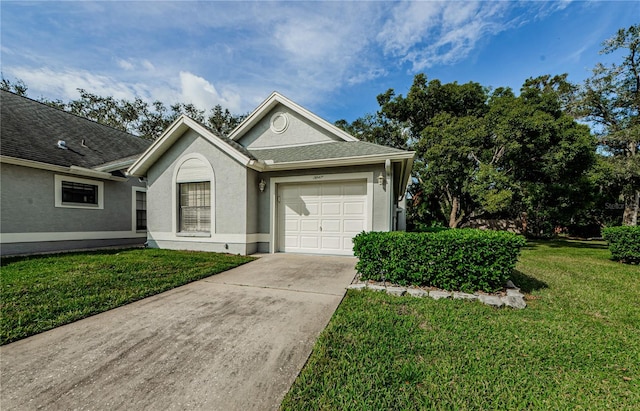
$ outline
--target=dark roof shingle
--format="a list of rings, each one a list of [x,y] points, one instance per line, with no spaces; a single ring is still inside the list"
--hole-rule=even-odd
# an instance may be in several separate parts
[[[139,155],[150,146],[151,142],[141,138],[46,105],[37,101],[5,91],[1,91],[0,98],[1,113],[0,150],[1,155],[62,166],[75,166],[91,168],[125,158]],[[67,150],[58,148],[56,143],[60,140],[66,141]]]
[[[348,142],[333,142],[309,145],[267,149],[249,150],[255,159],[266,161],[271,160],[276,163],[319,160],[380,155],[406,154],[406,151],[362,141],[356,141]]]

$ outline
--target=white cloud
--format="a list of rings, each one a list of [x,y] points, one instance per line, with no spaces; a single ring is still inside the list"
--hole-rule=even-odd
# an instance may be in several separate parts
[[[385,23],[377,39],[381,44],[385,53],[412,64],[412,71],[417,72],[438,64],[449,64],[465,59],[481,39],[494,35],[510,27],[512,23],[504,18],[504,12],[511,6],[506,2],[413,2],[409,3],[400,3],[394,10],[391,16]]]
[[[52,98],[51,96],[65,100],[78,98],[79,96],[77,89],[81,88],[91,93],[106,96],[112,96],[117,99],[133,99],[141,90],[136,90],[137,86],[116,81],[113,77],[92,73],[85,70],[69,69],[58,71],[45,67],[39,68],[19,67],[11,69],[11,74],[17,78],[22,79],[28,86],[30,90],[30,94],[39,93],[46,97]]]
[[[191,103],[202,109],[209,109],[219,104],[223,107],[227,108],[232,112],[237,112],[241,110],[241,98],[239,94],[227,89],[219,92],[213,84],[201,77],[188,72],[180,72],[179,75],[180,80],[181,102]]]
[[[133,70],[134,68],[134,66],[132,62],[131,61],[119,59],[117,62],[118,66],[125,70]]]

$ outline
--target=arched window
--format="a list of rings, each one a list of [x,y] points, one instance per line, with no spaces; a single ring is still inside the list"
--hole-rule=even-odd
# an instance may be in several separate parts
[[[214,213],[213,203],[213,171],[207,160],[199,154],[192,154],[183,157],[175,175],[175,185],[177,197],[176,212],[176,232],[184,234],[211,233],[214,227],[213,217]]]

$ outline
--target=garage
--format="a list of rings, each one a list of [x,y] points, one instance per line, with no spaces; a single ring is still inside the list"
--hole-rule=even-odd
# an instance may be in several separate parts
[[[352,255],[352,238],[360,232],[368,228],[367,180],[354,180],[333,182],[282,184],[278,185],[277,201],[278,205],[278,251],[283,252],[322,254]]]

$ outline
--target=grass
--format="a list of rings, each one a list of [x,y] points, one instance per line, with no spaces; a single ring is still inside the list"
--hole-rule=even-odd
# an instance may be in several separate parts
[[[254,259],[249,257],[210,253],[152,249],[132,249],[128,250],[113,250],[26,257],[2,258],[0,273],[0,344],[4,344],[126,304],[229,269]]]
[[[527,294],[528,306],[525,310],[496,309],[477,302],[396,297],[370,291],[349,291],[330,323],[321,335],[310,358],[281,405],[283,410],[383,410],[439,409],[446,410],[510,409],[527,410],[550,409],[598,410],[609,409],[640,409],[640,268],[636,265],[624,265],[610,260],[610,254],[603,243],[556,241],[531,243],[523,251],[513,279]]]

